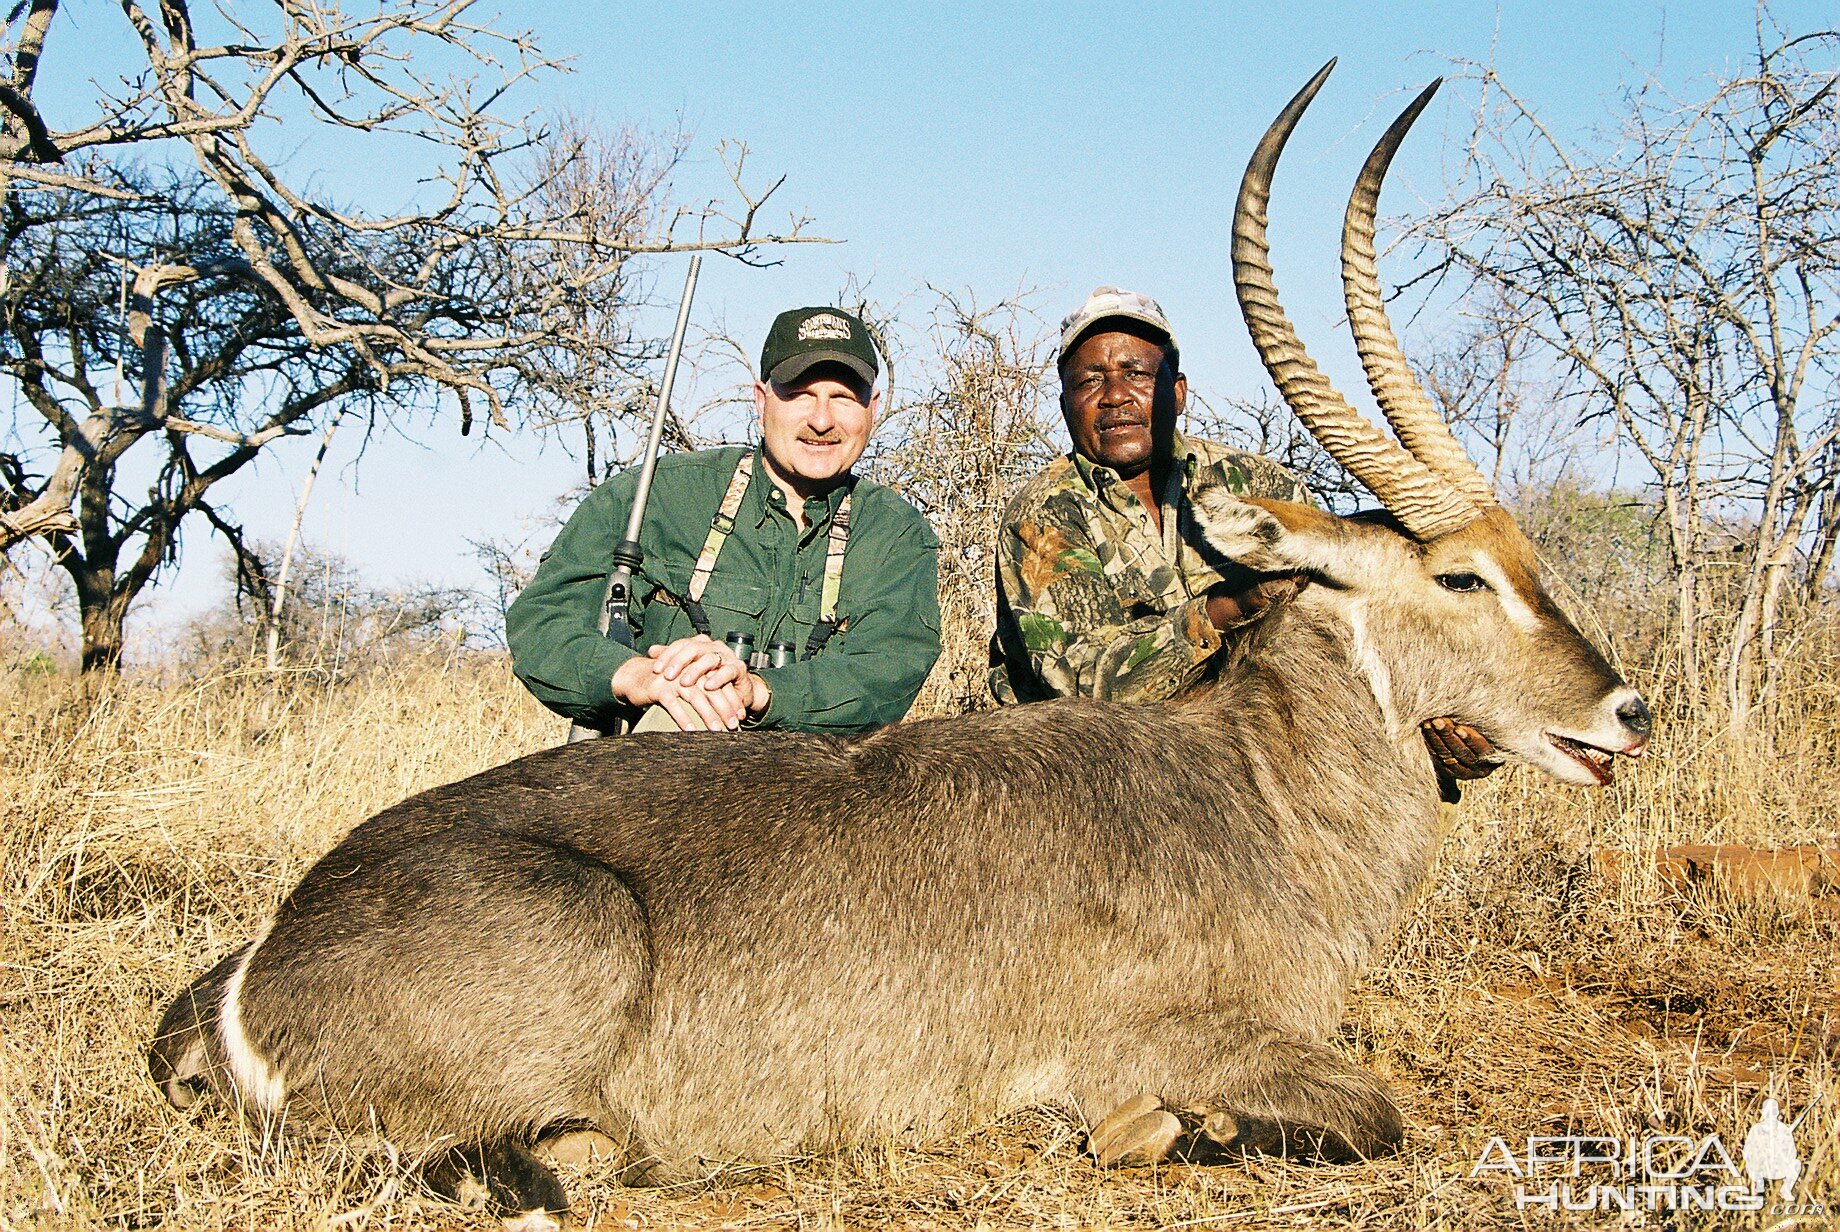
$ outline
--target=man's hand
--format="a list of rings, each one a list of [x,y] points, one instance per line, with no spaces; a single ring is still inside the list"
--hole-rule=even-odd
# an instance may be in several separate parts
[[[1262,615],[1273,605],[1290,601],[1308,582],[1307,574],[1293,573],[1264,575],[1247,587],[1228,582],[1219,583],[1209,589],[1206,596],[1207,615],[1210,622],[1217,630],[1226,630],[1248,623]]]
[[[1491,773],[1503,763],[1490,742],[1474,728],[1458,723],[1451,717],[1438,717],[1423,723],[1421,729],[1434,761],[1440,769],[1454,779],[1465,780],[1479,779]]]
[[[749,713],[764,710],[770,700],[770,689],[726,645],[701,634],[665,645],[648,647],[647,658],[630,660],[613,675],[612,687],[616,699],[633,706],[660,705],[681,730],[734,730]]]

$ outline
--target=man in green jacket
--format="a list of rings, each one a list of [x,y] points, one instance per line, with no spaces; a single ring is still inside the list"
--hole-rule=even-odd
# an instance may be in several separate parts
[[[637,485],[636,469],[618,475],[591,492],[567,523],[506,616],[514,672],[544,704],[566,717],[600,728],[643,715],[640,728],[731,729],[744,725],[838,734],[865,730],[903,717],[940,651],[936,538],[920,513],[897,494],[851,473],[867,442],[880,401],[876,352],[862,321],[836,308],[800,308],[779,314],[766,340],[753,396],[761,427],[760,443],[660,457],[640,533],[645,565],[633,584],[636,651],[606,639],[596,627],[614,545],[623,533]],[[760,652],[778,643],[782,666],[751,666],[724,643],[731,634],[746,634]]]

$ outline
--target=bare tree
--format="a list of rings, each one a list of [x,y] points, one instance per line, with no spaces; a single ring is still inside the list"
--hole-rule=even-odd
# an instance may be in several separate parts
[[[557,311],[566,345],[545,348],[531,356],[535,388],[564,391],[545,400],[533,420],[544,428],[574,427],[581,433],[587,484],[594,485],[620,460],[616,435],[621,424],[643,424],[656,402],[656,381],[646,361],[662,357],[662,341],[637,335],[631,311],[631,265],[596,269],[603,258],[584,246],[554,252],[549,259],[569,265],[568,276],[599,286],[599,295],[576,297]],[[552,125],[549,139],[538,152],[538,197],[546,213],[574,218],[592,234],[628,237],[655,234],[666,215],[669,176],[690,145],[682,131],[659,140],[633,127],[610,129],[578,114],[563,114]],[[664,439],[671,448],[687,448],[692,438],[681,413],[671,410]],[[740,145],[724,144],[719,151],[737,186],[746,152]],[[556,274],[517,262],[515,275],[539,282]]]
[[[1273,392],[1264,389],[1254,398],[1235,396],[1211,398],[1191,387],[1182,432],[1213,440],[1266,457],[1288,469],[1326,509],[1350,511],[1370,501],[1365,491],[1298,422],[1295,416]]]
[[[278,300],[231,274],[189,279],[164,290],[157,316],[146,280],[126,277],[114,249],[126,235],[139,238],[154,257],[210,264],[226,259],[234,220],[194,178],[120,175],[116,180],[137,190],[135,202],[107,201],[65,190],[19,195],[5,205],[4,255],[11,276],[0,322],[0,366],[37,419],[14,426],[24,439],[7,449],[9,478],[0,513],[36,529],[76,587],[86,669],[113,667],[121,658],[123,621],[130,604],[178,550],[180,524],[195,514],[217,529],[230,545],[246,592],[264,592],[264,575],[232,515],[213,501],[212,488],[249,465],[266,446],[347,407],[376,414],[382,385],[376,373],[348,350],[315,348]],[[127,403],[126,357],[131,348],[142,351],[139,404]],[[61,473],[69,474],[73,495],[49,514],[42,513]],[[46,474],[34,473],[33,460],[55,458]],[[136,336],[139,348],[123,346],[123,335]]]
[[[75,127],[52,131],[34,101],[45,42],[63,32],[58,0],[23,0],[10,13],[0,78],[0,187],[5,207],[0,289],[5,364],[39,422],[0,442],[0,552],[34,537],[46,543],[78,583],[87,668],[119,662],[121,615],[176,547],[179,522],[200,514],[245,558],[236,524],[208,501],[208,489],[284,437],[320,432],[332,416],[360,408],[373,426],[450,394],[464,433],[483,404],[496,427],[601,412],[649,348],[613,320],[633,303],[629,260],[637,254],[713,248],[758,261],[762,245],[801,241],[802,218],[766,235],[756,221],[774,187],[752,193],[742,184],[742,150],[730,160],[735,200],[671,208],[667,189],[682,139],[655,148],[629,135],[606,139],[571,121],[550,134],[528,117],[499,112],[513,87],[554,67],[529,36],[467,21],[471,0],[407,0],[358,13],[333,0],[280,0],[249,17],[220,5],[195,13],[187,0],[120,0],[141,55]],[[395,213],[359,209],[331,199],[285,161],[309,126],[327,134],[344,160],[400,159],[406,147],[426,152],[429,190]],[[158,475],[145,501],[126,498],[126,474]],[[107,73],[73,55],[73,72]]]
[[[1625,94],[1618,129],[1578,148],[1566,143],[1488,67],[1467,65],[1482,87],[1463,180],[1450,204],[1420,230],[1481,292],[1523,309],[1517,324],[1573,378],[1587,416],[1607,416],[1650,475],[1675,576],[1676,635],[1690,688],[1714,674],[1734,732],[1768,694],[1785,599],[1798,588],[1818,593],[1832,558],[1840,408],[1833,386],[1840,353],[1840,108],[1836,108],[1835,30],[1788,36],[1759,8],[1755,61],[1699,99],[1680,100],[1651,79]],[[1717,608],[1709,571],[1736,564],[1727,607]]]
[[[167,649],[175,652],[173,661],[193,673],[247,665],[252,644],[265,633],[278,639],[287,671],[294,679],[336,684],[401,661],[404,651],[453,651],[473,640],[481,596],[464,589],[437,585],[379,586],[370,582],[349,562],[335,553],[308,547],[297,552],[287,607],[273,615],[243,595],[244,581],[232,567],[228,600],[180,626]],[[281,545],[258,541],[248,546],[251,554],[272,561]]]
[[[1473,455],[1486,460],[1483,470],[1494,491],[1520,503],[1551,488],[1581,482],[1581,471],[1599,455],[1612,432],[1602,423],[1580,423],[1566,401],[1573,388],[1550,368],[1549,358],[1529,331],[1527,307],[1498,288],[1479,288],[1464,306],[1454,330],[1421,346],[1416,372],[1441,413],[1469,446]]]
[[[937,300],[930,324],[903,365],[911,374],[901,404],[878,431],[879,446],[869,471],[922,509],[944,545],[939,563],[944,650],[919,704],[923,712],[961,711],[989,705],[987,640],[995,622],[993,582],[996,536],[1001,516],[1017,489],[1059,452],[1048,434],[1060,417],[1054,407],[1050,335],[1023,292],[983,307],[968,296],[934,289]],[[857,303],[866,321],[881,321],[885,350],[895,350],[892,327],[872,305]]]

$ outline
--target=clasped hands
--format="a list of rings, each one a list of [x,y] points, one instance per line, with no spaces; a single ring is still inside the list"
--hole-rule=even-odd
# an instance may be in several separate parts
[[[615,699],[634,707],[661,706],[681,730],[734,730],[751,714],[763,713],[771,699],[770,687],[725,644],[701,634],[648,648],[645,657],[631,658],[616,671],[611,681]]]

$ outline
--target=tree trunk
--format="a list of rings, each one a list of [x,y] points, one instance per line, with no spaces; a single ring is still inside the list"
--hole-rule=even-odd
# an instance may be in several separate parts
[[[1760,594],[1748,588],[1742,599],[1726,657],[1725,684],[1727,715],[1727,734],[1734,738],[1742,737],[1748,728],[1751,708],[1755,693],[1755,663],[1758,632],[1762,619]]]
[[[333,417],[322,437],[314,459],[305,478],[284,545],[273,590],[272,604],[267,615],[265,668],[272,673],[278,670],[280,662],[280,623],[287,592],[288,579],[293,555],[298,544],[304,514],[316,481],[343,413],[339,412]],[[592,425],[589,421],[590,444],[592,444]],[[590,478],[592,474],[592,464],[590,460]]]
[[[105,583],[96,595],[90,588],[79,584],[79,602],[82,634],[81,669],[83,673],[119,673],[124,643],[123,627],[128,604],[127,597],[111,593],[112,588]]]
[[[1693,707],[1698,704],[1701,688],[1697,630],[1699,624],[1697,570],[1690,561],[1679,566],[1676,603],[1677,611],[1677,647],[1680,655],[1681,699],[1684,706]]]
[[[1700,629],[1701,625],[1699,575],[1702,541],[1699,531],[1698,511],[1693,506],[1697,495],[1689,482],[1684,489],[1670,476],[1663,476],[1661,490],[1666,544],[1676,579],[1674,610],[1676,622],[1675,639],[1679,665],[1679,702],[1685,708],[1697,707],[1702,696]]]
[[[1815,537],[1808,570],[1803,582],[1803,599],[1811,605],[1823,601],[1826,579],[1834,561],[1836,544],[1840,539],[1840,485],[1830,483],[1823,490],[1815,531]],[[1838,468],[1829,466],[1830,472]]]

